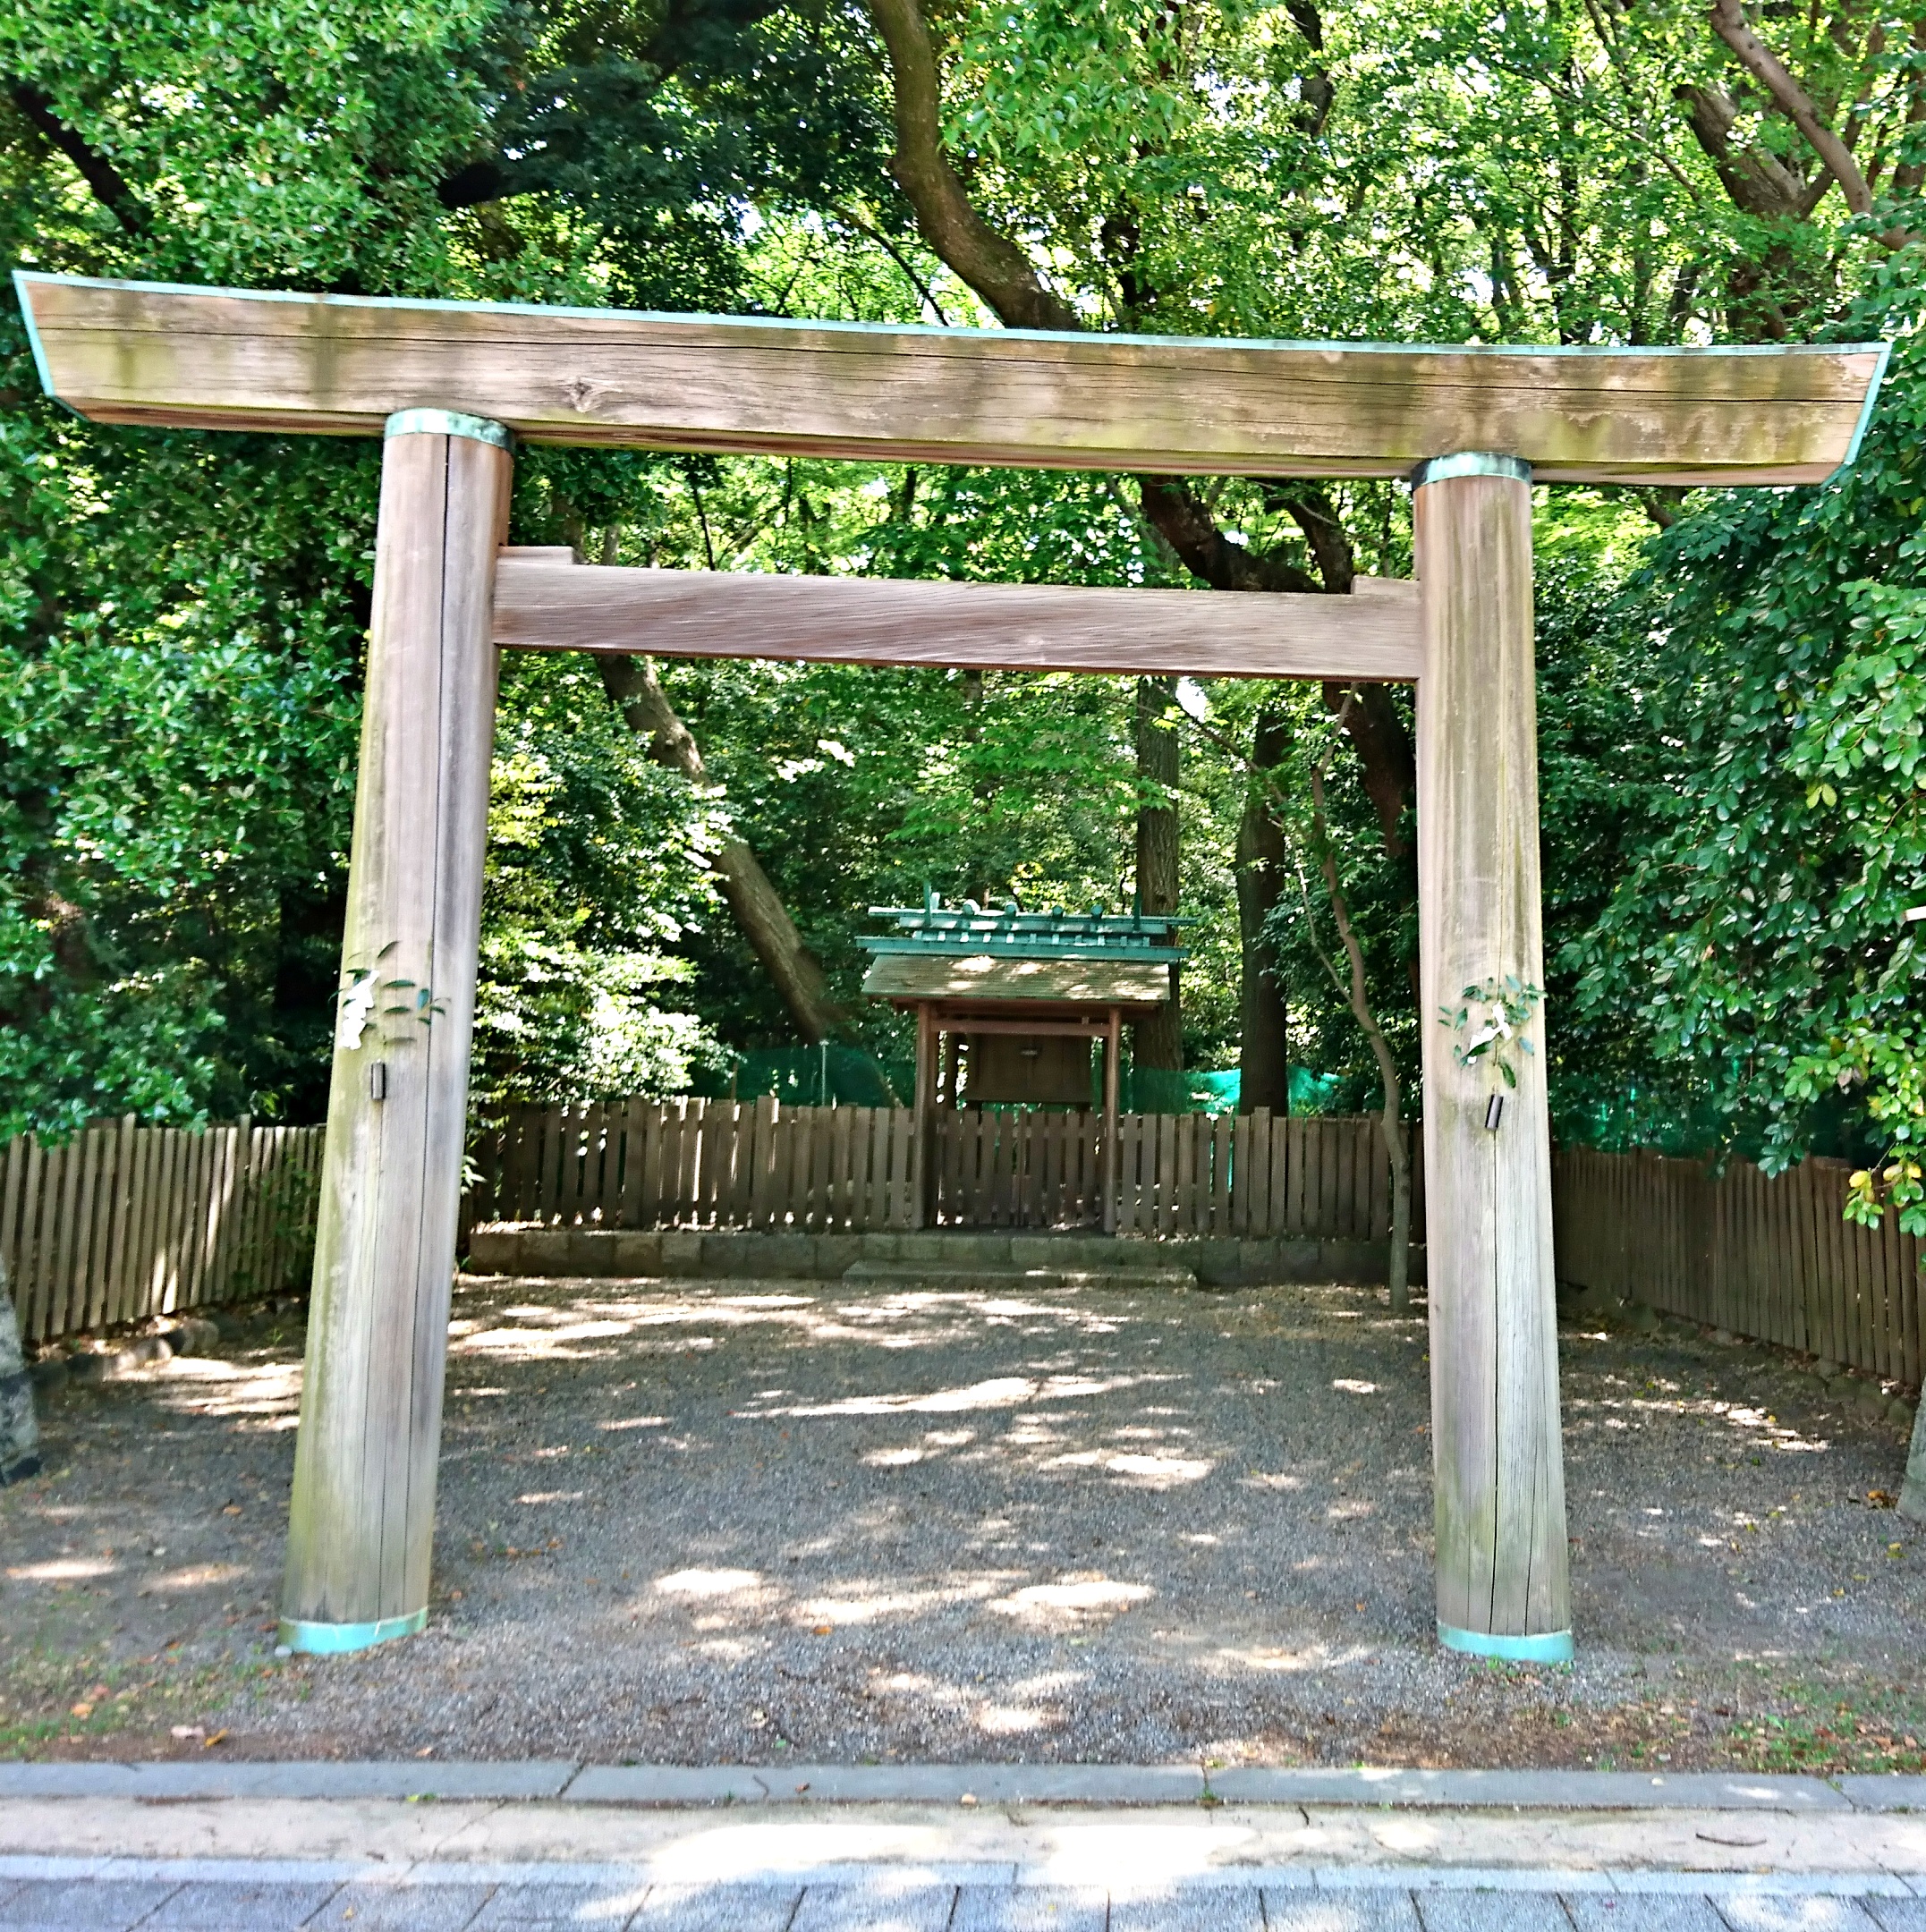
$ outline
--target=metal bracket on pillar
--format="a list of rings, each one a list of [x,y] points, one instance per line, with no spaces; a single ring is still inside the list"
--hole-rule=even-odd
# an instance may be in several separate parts
[[[1410,481],[1414,491],[1428,484],[1464,477],[1496,476],[1529,483],[1532,481],[1531,465],[1521,458],[1496,453],[1465,452],[1425,460],[1411,471]]]
[[[513,433],[504,425],[491,419],[437,408],[414,408],[390,413],[384,427],[384,441],[412,434],[440,435],[464,437],[505,450],[513,448]]]

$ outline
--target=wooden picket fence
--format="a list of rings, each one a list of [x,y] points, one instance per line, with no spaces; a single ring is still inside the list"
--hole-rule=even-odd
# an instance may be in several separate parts
[[[754,1228],[845,1233],[915,1226],[914,1116],[908,1109],[787,1108],[767,1097],[756,1103],[695,1099],[516,1109],[476,1150],[481,1179],[467,1207],[470,1221],[637,1228]],[[1272,1117],[1262,1110],[1249,1115],[1123,1115],[1119,1122],[1119,1232],[1137,1234],[1385,1239],[1389,1228],[1389,1175],[1375,1122],[1353,1118]],[[1090,1114],[939,1109],[935,1146],[938,1224],[988,1228],[1094,1227],[1102,1221],[1100,1121]]]
[[[1922,1379],[1926,1245],[1888,1219],[1875,1230],[1844,1222],[1848,1166],[1815,1158],[1775,1179],[1740,1161],[1716,1174],[1701,1162],[1568,1148],[1553,1155],[1555,1242],[1558,1278],[1916,1386]],[[0,1259],[30,1343],[306,1285],[325,1130],[239,1124],[199,1131],[140,1127],[130,1116],[54,1148],[25,1135],[0,1149]],[[811,1108],[693,1099],[515,1109],[500,1130],[479,1136],[464,1219],[628,1228],[755,1228],[821,1233],[910,1228],[917,1217],[913,1118],[907,1109]],[[1251,1115],[1124,1115],[1119,1122],[1119,1232],[1141,1236],[1383,1240],[1389,1229],[1388,1174],[1373,1120]],[[1093,1226],[1102,1218],[1099,1124],[1088,1114],[966,1110],[939,1113],[936,1153],[938,1224],[996,1228]],[[1414,1159],[1414,1235],[1422,1239],[1421,1180]]]
[[[324,1129],[237,1124],[199,1131],[139,1126],[130,1115],[116,1123],[95,1125],[63,1146],[47,1146],[32,1134],[14,1139],[0,1157],[0,1252],[25,1341],[32,1342],[307,1285]]]
[[[780,1228],[812,1232],[905,1226],[913,1220],[913,1115],[904,1108],[785,1108],[771,1097],[754,1104],[693,1098],[666,1102],[627,1101],[512,1109],[501,1129],[480,1135],[473,1160],[479,1178],[466,1204],[469,1221],[630,1228]]]
[[[1844,1221],[1849,1165],[1815,1157],[1772,1179],[1749,1163],[1733,1161],[1719,1174],[1698,1161],[1574,1149],[1556,1153],[1553,1164],[1555,1248],[1560,1281],[1599,1290],[1715,1327],[1808,1352],[1913,1386],[1922,1380],[1922,1242],[1901,1232],[1892,1214],[1876,1229]]]

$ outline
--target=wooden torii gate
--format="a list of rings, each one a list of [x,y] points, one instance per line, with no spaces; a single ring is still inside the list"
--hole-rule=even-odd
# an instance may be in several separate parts
[[[282,1630],[297,1650],[350,1651],[420,1629],[426,1618],[447,1318],[456,1233],[498,648],[1416,682],[1420,885],[1438,1635],[1454,1648],[1511,1658],[1560,1659],[1572,1652],[1556,1352],[1545,1056],[1523,1055],[1499,1113],[1484,1061],[1462,1065],[1438,1013],[1462,988],[1509,976],[1541,987],[1530,485],[1543,482],[1801,485],[1850,463],[1884,368],[1884,345],[1653,350],[1404,347],[927,329],[224,291],[20,274],[15,277],[46,390],[98,422],[386,436],[347,919]],[[1415,488],[1417,586],[1351,599],[844,580],[581,567],[565,551],[504,551],[514,439],[532,442],[1193,474],[1410,478]]]

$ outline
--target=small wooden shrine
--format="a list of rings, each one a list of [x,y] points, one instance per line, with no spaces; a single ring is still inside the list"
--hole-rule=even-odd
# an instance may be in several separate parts
[[[1093,1106],[1099,1087],[1091,1064],[1091,1041],[1102,1042],[1100,1079],[1106,1232],[1114,1232],[1120,1038],[1123,1021],[1157,1009],[1171,998],[1173,972],[1185,956],[1175,942],[1183,919],[1173,915],[1112,914],[1097,906],[1085,912],[980,907],[971,901],[949,908],[931,891],[921,909],[870,907],[870,917],[894,921],[895,930],[859,942],[873,956],[861,990],[917,1014],[915,1108],[921,1175],[931,1177],[935,1117],[938,1106],[1000,1105]]]

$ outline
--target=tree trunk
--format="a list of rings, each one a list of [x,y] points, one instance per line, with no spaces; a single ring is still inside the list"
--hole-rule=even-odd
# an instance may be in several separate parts
[[[1898,1507],[1899,1513],[1913,1522],[1926,1523],[1926,1400],[1919,1405],[1911,1440],[1908,1460]]]
[[[1402,1088],[1394,1056],[1370,1004],[1365,963],[1329,837],[1322,767],[1314,767],[1309,775],[1316,852],[1348,968],[1348,988],[1327,959],[1327,969],[1346,998],[1377,1061],[1383,1089],[1380,1132],[1392,1175],[1392,1216],[1387,1266],[1389,1307],[1395,1315],[1408,1311],[1411,1201],[1409,1144],[1402,1115]]]
[[[1136,832],[1136,877],[1139,909],[1144,915],[1175,914],[1179,905],[1179,818],[1174,798],[1179,776],[1178,735],[1162,719],[1175,701],[1175,678],[1140,678],[1136,694],[1135,741],[1139,782],[1147,793],[1153,788],[1168,802],[1139,804]],[[1170,998],[1165,1006],[1136,1021],[1133,1035],[1133,1063],[1137,1066],[1176,1071],[1183,1066],[1179,970],[1174,963],[1170,970]]]
[[[1282,890],[1288,860],[1285,838],[1263,785],[1253,783],[1246,799],[1236,840],[1236,877],[1241,943],[1241,1045],[1239,1111],[1247,1113],[1262,1106],[1279,1115],[1288,1113],[1289,1097],[1286,996],[1280,979],[1275,948],[1264,936],[1263,927]],[[1252,764],[1268,770],[1281,760],[1287,733],[1284,721],[1273,713],[1260,715],[1254,735]]]
[[[720,892],[739,929],[770,978],[804,1041],[813,1046],[842,1029],[846,1017],[831,998],[821,965],[802,940],[780,896],[747,843],[733,835],[725,838],[708,860]],[[606,655],[598,659],[606,689],[632,733],[649,738],[652,758],[700,790],[709,784],[699,747],[666,696],[648,659]]]
[[[4,1267],[0,1267],[0,1487],[31,1477],[39,1471],[38,1436],[31,1382],[24,1362],[14,1308]]]

